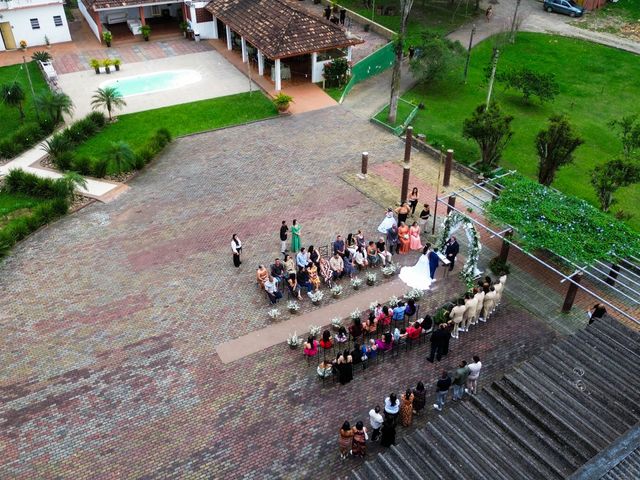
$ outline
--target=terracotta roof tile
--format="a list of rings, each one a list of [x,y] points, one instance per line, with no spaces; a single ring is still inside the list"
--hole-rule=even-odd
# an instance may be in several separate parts
[[[89,9],[97,10],[111,8],[117,8],[119,7],[123,8],[140,5],[144,5],[156,3],[161,4],[167,4],[166,0],[98,0],[82,0],[82,3]]]
[[[288,0],[213,0],[205,8],[236,32],[244,37],[253,45],[262,51],[265,56],[272,59],[288,57],[362,43],[362,40],[354,36],[349,36],[343,27],[332,23],[323,18],[310,13]]]

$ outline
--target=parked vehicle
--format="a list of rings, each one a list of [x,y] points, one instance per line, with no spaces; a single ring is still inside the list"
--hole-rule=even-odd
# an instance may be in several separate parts
[[[544,0],[543,7],[546,11],[560,13],[568,15],[572,17],[579,17],[583,15],[584,9],[571,0]]]

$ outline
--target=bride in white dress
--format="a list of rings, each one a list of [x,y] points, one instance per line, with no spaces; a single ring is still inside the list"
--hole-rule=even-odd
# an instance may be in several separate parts
[[[430,273],[428,255],[428,247],[425,247],[417,263],[411,267],[403,267],[400,272],[399,277],[402,281],[410,287],[422,290],[428,290],[433,280],[430,277]]]
[[[381,233],[386,234],[389,228],[398,224],[394,216],[392,209],[388,207],[385,217],[379,226],[377,230]]]

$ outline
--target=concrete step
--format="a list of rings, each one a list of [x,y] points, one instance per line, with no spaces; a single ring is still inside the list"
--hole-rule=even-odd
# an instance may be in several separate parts
[[[383,455],[379,455],[374,463],[380,475],[384,478],[401,480],[405,478],[404,466],[401,460],[394,456],[394,452],[390,449]]]
[[[448,435],[444,433],[433,422],[429,422],[426,426],[422,433],[426,434],[432,441],[435,447],[440,452],[437,458],[441,464],[444,464],[444,471],[448,475],[458,478],[478,478],[479,473],[473,468],[460,461],[461,456],[456,447],[451,441]]]
[[[629,329],[611,317],[607,317],[597,321],[587,327],[588,330],[598,332],[602,332],[608,335],[609,337],[617,339],[621,343],[630,345],[634,343],[636,344],[640,343],[640,332]]]
[[[363,465],[362,472],[365,480],[386,480],[386,477],[380,475],[378,471],[377,464],[380,456],[378,455],[373,462],[365,462]]]
[[[392,446],[391,450],[396,452],[396,453],[406,464],[410,471],[406,475],[406,480],[411,480],[413,479],[420,480],[425,477],[423,472],[428,468],[428,463],[423,459],[421,454],[417,454],[409,447],[405,441],[401,441],[397,446]],[[429,478],[437,478],[431,475],[430,474]]]
[[[605,412],[601,415],[594,415],[594,411],[588,408],[588,399],[586,395],[572,396],[567,389],[562,386],[557,378],[549,379],[546,375],[539,371],[529,363],[525,362],[519,369],[519,373],[534,386],[537,386],[537,390],[548,398],[553,398],[562,404],[565,408],[570,410],[584,427],[596,431],[610,442],[619,436],[625,430],[619,431],[608,423],[610,419],[616,420],[609,412]]]
[[[595,348],[605,353],[611,361],[620,361],[624,360],[626,364],[640,363],[640,357],[636,351],[634,351],[626,345],[621,344],[594,330],[583,330],[574,335],[575,340],[580,339],[591,345]]]
[[[442,448],[438,438],[433,436],[428,430],[429,423],[426,427],[416,432],[415,439],[422,449],[429,448],[430,453],[429,457],[432,463],[434,469],[437,469],[442,477],[446,479],[450,479],[461,478],[459,470],[454,467],[448,459],[445,452]]]
[[[452,423],[459,425],[463,424],[467,426],[464,432],[465,436],[472,445],[469,452],[473,459],[480,457],[491,462],[494,467],[494,472],[501,472],[507,479],[519,478],[523,480],[535,480],[527,474],[532,465],[517,454],[512,445],[505,442],[500,434],[485,426],[468,408],[451,409],[449,413]],[[466,404],[470,402],[462,402]]]
[[[536,369],[550,380],[554,379],[558,384],[572,392],[574,395],[582,391],[581,388],[589,386],[589,393],[581,396],[581,401],[592,411],[596,414],[602,416],[607,416],[611,424],[615,425],[617,430],[625,430],[634,424],[635,420],[634,416],[630,416],[624,408],[617,401],[609,402],[609,398],[606,393],[602,388],[601,379],[594,379],[594,373],[590,370],[588,375],[578,375],[571,370],[564,369],[556,361],[551,364],[546,361],[544,356],[535,357],[528,361]]]
[[[565,478],[567,472],[562,468],[558,468],[556,460],[550,456],[546,449],[547,445],[542,444],[533,436],[525,434],[518,429],[514,428],[513,424],[510,420],[503,417],[500,412],[496,411],[493,402],[485,396],[483,391],[483,394],[471,397],[471,401],[476,408],[492,421],[496,426],[502,430],[504,435],[508,436],[518,447],[525,450],[531,456],[535,457],[537,463],[541,464],[545,467],[534,472],[539,478],[552,479],[554,478],[561,479]]]
[[[530,421],[517,407],[519,399],[515,397],[516,403],[511,403],[506,397],[505,399],[493,385],[492,388],[486,389],[485,393],[487,397],[491,402],[496,412],[501,415],[505,422],[509,422],[511,428],[524,438],[531,444],[537,447],[545,456],[545,460],[551,463],[559,470],[566,474],[570,473],[580,465],[573,457],[573,455],[568,455],[563,450],[564,443],[558,441],[535,422]]]
[[[403,439],[401,447],[411,453],[411,457],[423,473],[425,474],[426,478],[437,480],[444,480],[448,475],[443,474],[437,464],[431,460],[432,456],[431,450],[425,450],[416,439],[414,434]]]

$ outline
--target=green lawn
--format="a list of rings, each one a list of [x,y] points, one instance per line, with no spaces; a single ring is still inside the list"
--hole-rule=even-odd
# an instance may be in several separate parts
[[[19,193],[9,193],[0,191],[0,228],[4,227],[9,221],[18,216],[28,213],[29,210],[46,201],[42,199],[31,197],[27,195]]]
[[[464,2],[452,2],[448,0],[415,0],[408,21],[407,30],[410,40],[413,35],[422,30],[427,29],[446,34],[456,29],[461,25],[472,19],[476,15],[474,1]],[[376,0],[375,7],[382,6],[394,6],[396,14],[392,16],[374,15],[374,21],[396,32],[399,30],[400,23],[399,8],[400,0]],[[363,8],[364,0],[341,0],[339,4],[367,18],[372,18],[372,9]],[[460,3],[459,8],[455,8]]]
[[[110,125],[86,142],[75,149],[75,153],[92,157],[98,157],[105,153],[112,142],[123,141],[129,144],[133,150],[145,143],[159,128],[167,128],[174,137],[247,122],[270,117],[277,115],[277,111],[272,102],[261,92],[257,91],[251,94],[245,93],[173,106],[118,116],[118,121]]]
[[[23,106],[26,117],[25,122],[36,121],[35,111],[33,107],[33,100],[26,73],[23,64],[4,67],[0,67],[0,84],[10,84],[15,80],[20,84],[26,96],[26,100]],[[4,138],[15,131],[22,123],[19,112],[16,108],[11,108],[0,102],[0,141]],[[49,89],[40,71],[35,62],[28,62],[28,66],[35,93]]]
[[[512,126],[515,133],[503,156],[502,166],[516,169],[527,176],[536,178],[537,158],[534,146],[534,139],[538,131],[545,127],[547,118],[554,113],[565,113],[586,142],[576,151],[575,162],[559,171],[553,186],[566,193],[578,196],[596,204],[596,199],[589,181],[591,168],[618,154],[622,146],[613,132],[607,127],[607,123],[624,115],[640,112],[640,83],[629,80],[640,78],[640,62],[634,54],[578,40],[542,34],[520,33],[516,43],[502,50],[498,69],[520,66],[525,66],[541,72],[554,72],[560,85],[560,94],[553,103],[526,105],[517,93],[504,91],[498,84],[494,97],[506,111],[514,116]],[[424,102],[426,107],[413,123],[415,133],[425,133],[430,143],[454,149],[456,158],[463,163],[471,163],[480,157],[475,143],[463,139],[461,133],[463,120],[468,117],[476,106],[485,101],[487,88],[484,70],[490,59],[493,43],[489,40],[474,47],[467,84],[449,80],[433,85],[419,85],[404,96],[414,103]],[[618,191],[616,195],[620,202],[613,209],[635,214],[628,224],[640,231],[640,215],[637,207],[640,203],[640,186],[635,185]]]
[[[375,119],[394,128],[399,126],[403,124],[407,118],[411,113],[415,107],[415,105],[409,103],[401,100],[398,103],[397,113],[395,122],[391,124],[388,121],[389,107],[388,105],[382,110],[375,115]]]
[[[584,16],[572,22],[573,25],[583,28],[596,31],[601,31],[625,36],[624,32],[621,31],[624,26],[630,24],[637,24],[640,20],[640,1],[636,0],[620,0],[616,3],[607,3],[602,8],[595,10]]]

